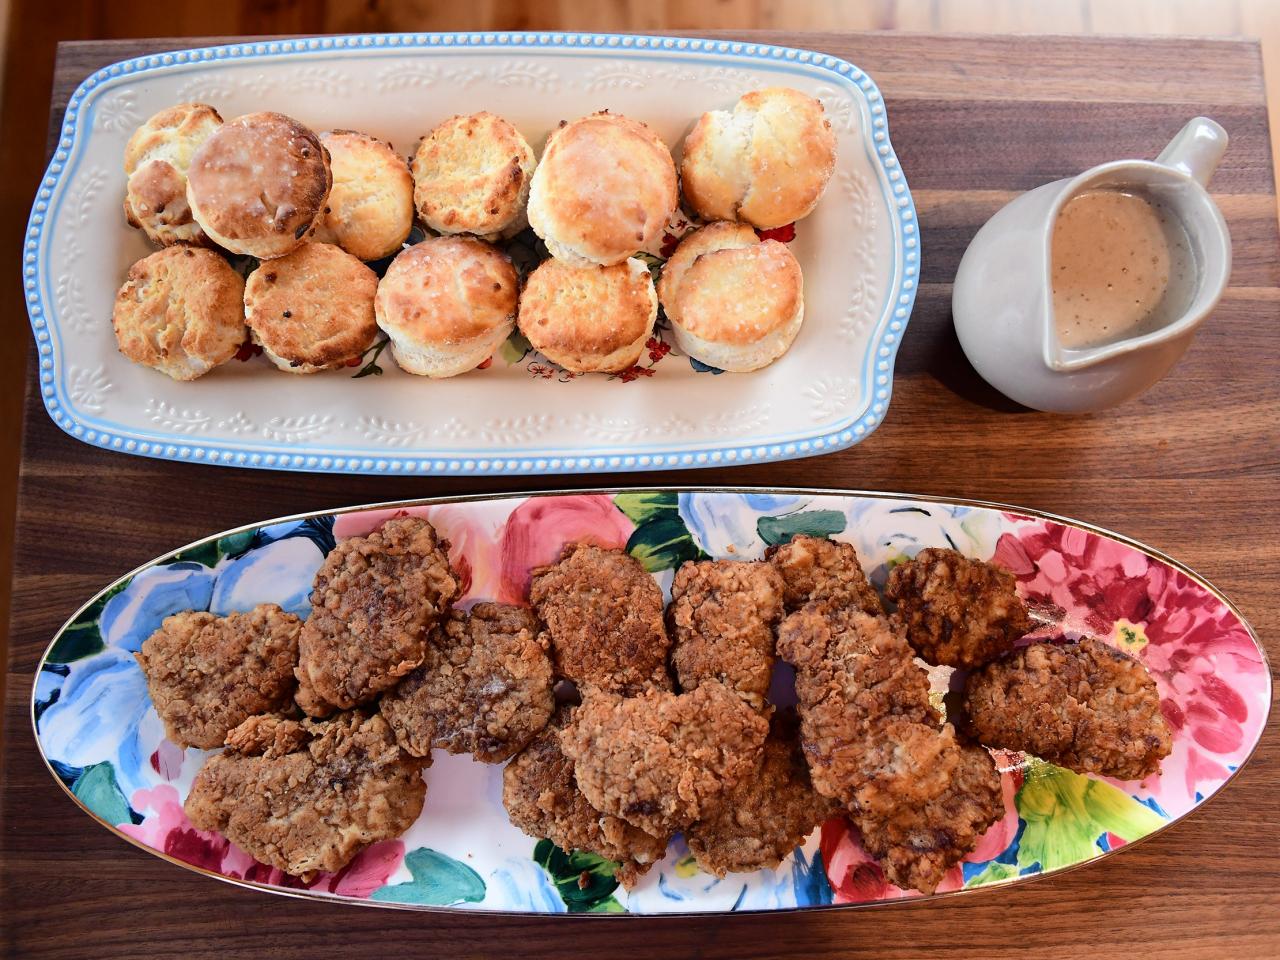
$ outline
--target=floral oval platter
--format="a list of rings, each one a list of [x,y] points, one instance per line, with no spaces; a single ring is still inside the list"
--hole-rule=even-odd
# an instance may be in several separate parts
[[[206,538],[147,564],[111,585],[69,619],[41,660],[33,693],[33,719],[40,748],[54,776],[80,807],[118,836],[180,866],[266,891],[364,904],[532,913],[646,914],[777,910],[874,903],[919,896],[890,886],[843,817],[826,821],[776,869],[717,878],[700,872],[679,836],[662,859],[630,892],[615,884],[611,863],[526,836],[509,823],[501,804],[501,767],[435,752],[423,815],[400,839],[375,844],[340,871],[303,883],[255,861],[218,835],[195,830],[184,817],[183,800],[208,751],[179,748],[166,739],[133,654],[167,614],[192,609],[228,613],[269,601],[305,617],[313,575],[336,540],[366,533],[399,512],[426,516],[452,543],[452,560],[465,586],[462,607],[484,598],[523,603],[532,566],[553,560],[564,543],[585,539],[630,550],[667,590],[678,564],[699,557],[750,559],[801,531],[854,543],[874,584],[882,585],[888,568],[926,546],[951,546],[1014,571],[1020,592],[1040,611],[1051,611],[1049,630],[1073,637],[1089,633],[1139,658],[1156,679],[1174,746],[1160,773],[1138,783],[1082,776],[1029,757],[999,753],[1006,814],[940,885],[937,897],[1015,883],[1100,859],[1178,821],[1222,788],[1249,757],[1264,727],[1271,699],[1271,675],[1257,638],[1230,601],[1197,574],[1147,547],[1082,523],[995,505],[867,493],[743,490],[659,489],[419,501],[291,517]],[[934,667],[932,681],[939,692],[956,679]]]
[[[120,453],[240,467],[344,473],[535,474],[695,468],[709,463],[778,461],[846,447],[867,438],[883,420],[890,402],[894,361],[915,300],[922,251],[913,199],[889,136],[889,109],[872,78],[857,66],[824,53],[750,41],[579,33],[401,33],[292,38],[155,53],[108,65],[89,75],[70,98],[50,165],[34,199],[23,249],[24,294],[39,356],[40,395],[54,423],[79,440]],[[838,144],[837,171],[816,210],[797,225],[769,234],[789,243],[804,271],[805,325],[787,355],[757,373],[728,375],[681,355],[663,321],[634,366],[616,375],[575,376],[551,363],[516,333],[476,370],[441,381],[412,376],[376,346],[354,368],[286,378],[250,349],[197,381],[180,383],[127,360],[118,350],[110,321],[115,296],[131,264],[152,251],[144,236],[124,222],[122,157],[131,134],[154,112],[184,101],[207,102],[227,118],[258,110],[282,111],[318,131],[346,128],[380,137],[406,156],[427,131],[450,116],[487,110],[503,115],[539,150],[556,124],[605,109],[646,122],[675,152],[703,111],[728,109],[748,91],[781,84],[821,100]],[[641,257],[656,271],[691,224],[679,211]],[[523,273],[546,252],[527,230],[502,245]]]

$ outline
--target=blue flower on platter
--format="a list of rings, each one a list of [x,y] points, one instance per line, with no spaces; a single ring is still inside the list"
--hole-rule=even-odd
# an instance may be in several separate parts
[[[219,615],[250,610],[260,603],[275,602],[286,611],[304,618],[310,613],[309,597],[314,577],[324,558],[320,548],[310,538],[295,536],[269,542],[219,566],[208,609]]]
[[[799,511],[812,497],[787,494],[752,493],[746,494],[695,492],[679,493],[678,510],[694,541],[703,551],[715,558],[731,557],[746,560],[762,557],[765,546],[759,535],[758,524],[761,517],[775,517]]]
[[[1000,531],[1000,513],[958,505],[935,504],[923,501],[884,500],[867,498],[850,501],[847,512],[849,518],[848,537],[858,549],[859,555],[873,582],[881,586],[891,566],[913,556],[925,547],[950,547],[968,556],[986,559],[993,554]]]
[[[487,886],[488,895],[483,905],[486,909],[496,909],[523,912],[548,913],[565,913],[568,908],[541,866],[532,859],[521,860],[511,859],[491,873]]]
[[[133,655],[119,646],[111,646],[96,655],[72,663],[57,700],[45,709],[38,720],[38,733],[46,757],[65,768],[82,768],[105,761],[111,761],[122,793],[127,799],[137,790],[151,786],[148,744],[158,742],[161,736],[143,721],[148,716],[158,726],[159,721],[152,710],[144,676]]]
[[[99,621],[100,634],[105,645],[136,653],[147,638],[160,627],[165,618],[175,613],[191,610],[207,610],[214,590],[215,572],[202,564],[193,562],[178,562],[145,570],[135,576],[126,589],[110,599],[105,606]]]

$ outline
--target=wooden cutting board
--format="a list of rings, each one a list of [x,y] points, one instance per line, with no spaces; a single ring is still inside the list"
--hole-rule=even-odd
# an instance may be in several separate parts
[[[1280,652],[1280,531],[1275,504],[1280,488],[1280,247],[1259,50],[1254,43],[1212,40],[758,33],[751,39],[821,50],[853,61],[876,77],[888,102],[891,135],[919,207],[924,253],[919,297],[897,363],[893,400],[884,426],[861,446],[826,457],[733,469],[575,478],[479,479],[325,476],[242,471],[142,459],[96,450],[60,433],[28,389],[20,491],[0,813],[0,948],[7,957],[298,957],[400,955],[547,957],[832,957],[864,952],[883,958],[949,955],[1235,957],[1273,956],[1280,938],[1275,898],[1280,869],[1277,710],[1251,766],[1210,809],[1120,858],[1020,888],[914,906],[738,918],[573,920],[441,916],[335,907],[262,895],[191,875],[123,844],[75,809],[43,768],[29,730],[30,682],[37,657],[66,615],[104,583],[168,548],[218,529],[301,510],[442,493],[631,484],[757,484],[882,489],[1005,501],[1078,517],[1142,539],[1189,563],[1237,600],[1275,659]],[[950,282],[964,248],[980,224],[1015,193],[1110,159],[1154,156],[1189,117],[1202,112],[1225,125],[1233,143],[1211,186],[1232,230],[1236,265],[1224,300],[1173,374],[1142,398],[1103,414],[1070,418],[1016,409],[980,382],[960,353],[949,319]],[[140,53],[223,41],[79,42],[60,46],[51,118],[54,129],[74,85],[99,65]]]

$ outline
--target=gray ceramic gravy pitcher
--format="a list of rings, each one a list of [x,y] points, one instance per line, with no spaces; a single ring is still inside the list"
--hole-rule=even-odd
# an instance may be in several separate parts
[[[960,262],[953,291],[953,317],[960,343],[973,366],[992,386],[1021,404],[1049,412],[1088,412],[1114,406],[1148,389],[1174,366],[1224,291],[1231,269],[1230,237],[1224,219],[1205,188],[1227,147],[1228,138],[1221,125],[1201,116],[1189,122],[1154,161],[1130,160],[1101,164],[1077,176],[1041,186],[1009,202],[980,229]],[[1054,225],[1063,206],[1079,194],[1100,188],[1139,189],[1160,198],[1178,216],[1186,230],[1196,264],[1197,280],[1194,296],[1183,314],[1149,332],[1091,347],[1068,348],[1059,343],[1054,322],[1051,277],[1051,246]]]

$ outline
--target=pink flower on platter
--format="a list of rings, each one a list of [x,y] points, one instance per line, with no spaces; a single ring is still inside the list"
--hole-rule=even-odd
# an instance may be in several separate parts
[[[504,603],[526,604],[532,568],[556,561],[566,543],[587,542],[606,548],[624,547],[635,527],[607,495],[566,495],[551,497],[534,497],[520,504],[510,515],[501,536],[501,574],[498,599]]]
[[[197,867],[231,878],[284,887],[313,889],[348,897],[365,898],[385,884],[404,859],[405,845],[399,840],[382,841],[366,848],[340,871],[320,874],[307,883],[260,862],[219,834],[195,829],[187,818],[176,788],[166,784],[134,792],[131,803],[135,810],[149,812],[142,824],[122,824],[118,829],[147,846]]]
[[[1122,789],[1142,799],[1154,799],[1171,816],[1180,816],[1218,788],[1244,760],[1259,736],[1267,705],[1267,672],[1247,628],[1217,596],[1187,575],[1134,549],[1086,531],[1043,520],[1027,520],[999,540],[993,560],[1016,573],[1022,593],[1032,602],[1056,605],[1064,611],[1063,628],[1069,633],[1091,633],[1140,659],[1155,677],[1162,699],[1162,711],[1173,732],[1173,753],[1163,762],[1161,773],[1140,783],[1117,783]]]
[[[393,517],[416,516],[426,518],[450,544],[450,561],[461,582],[461,594],[455,603],[464,607],[472,601],[496,597],[499,587],[500,566],[498,545],[503,518],[483,503],[475,504],[457,503],[366,511],[339,515],[334,522],[334,536],[338,539],[367,535]]]
[[[162,740],[157,748],[150,757],[150,764],[153,770],[161,776],[165,781],[171,781],[180,777],[185,751],[167,738]]]

